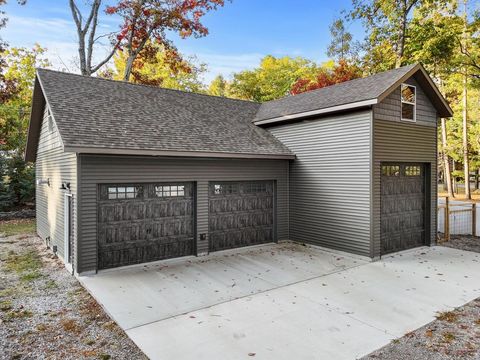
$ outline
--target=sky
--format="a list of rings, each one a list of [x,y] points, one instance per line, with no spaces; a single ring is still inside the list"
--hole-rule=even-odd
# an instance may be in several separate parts
[[[351,0],[235,0],[227,1],[224,7],[205,16],[203,22],[209,29],[209,35],[199,39],[181,39],[172,33],[171,38],[182,54],[195,57],[199,63],[206,63],[208,70],[203,79],[207,84],[219,73],[229,78],[233,72],[250,69],[258,65],[261,58],[266,55],[283,56],[301,56],[319,62],[327,60],[326,50],[330,40],[329,26],[333,20],[341,15],[341,11],[350,8]],[[31,47],[35,42],[48,49],[47,55],[54,68],[71,72],[79,72],[75,58],[77,51],[77,37],[67,0],[28,0],[25,6],[18,5],[15,0],[10,0],[4,8],[9,19],[7,27],[0,32],[0,36],[12,46],[19,47]],[[99,21],[98,34],[109,33],[118,29],[120,19],[102,14]],[[358,39],[363,37],[363,31],[360,24],[350,24],[348,29]],[[108,50],[108,43],[95,49],[96,56],[99,60]],[[86,0],[77,0],[80,7]]]

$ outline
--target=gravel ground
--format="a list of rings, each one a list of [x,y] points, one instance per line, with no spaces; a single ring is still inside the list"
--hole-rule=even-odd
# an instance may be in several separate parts
[[[30,235],[4,237],[0,237],[0,359],[147,359],[144,355],[83,288],[76,279],[67,272],[62,262],[46,250],[41,240],[37,237]]]
[[[440,244],[442,246],[454,248],[462,250],[471,251],[480,253],[480,237],[474,237],[470,235],[452,235],[450,240],[448,242],[444,242]]]
[[[477,299],[455,310],[438,314],[436,320],[394,341],[382,348],[361,359],[367,359],[404,360],[411,359],[434,360],[480,359],[480,298]],[[480,252],[480,237],[465,236],[453,236],[449,242],[442,243],[441,245],[468,251]]]

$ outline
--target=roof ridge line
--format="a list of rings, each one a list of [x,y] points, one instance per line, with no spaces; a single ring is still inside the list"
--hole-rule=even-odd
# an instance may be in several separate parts
[[[292,97],[301,96],[305,94],[310,94],[320,92],[325,89],[327,89],[341,85],[349,84],[350,83],[359,81],[371,77],[389,72],[395,71],[404,68],[408,67],[412,67],[412,68],[418,65],[419,64],[417,61],[416,63],[407,65],[397,68],[387,70],[378,72],[376,73],[361,77],[345,81],[327,86],[321,88],[303,92],[303,93],[298,94],[289,96],[285,96],[278,99],[270,100],[263,103],[261,104],[264,104],[272,102],[280,101],[284,99],[288,99]]]
[[[187,91],[162,87],[151,85],[135,83],[130,82],[122,80],[117,80],[99,77],[97,76],[91,76],[74,73],[57,70],[52,69],[40,68],[36,68],[36,72],[43,71],[52,72],[67,75],[78,76],[76,77],[96,79],[104,81],[129,85],[160,90],[164,90],[179,93],[186,94],[190,94],[208,97],[212,98],[216,98],[239,102],[255,104],[261,105],[262,103],[256,101],[231,98],[223,96],[199,93],[191,91]]]

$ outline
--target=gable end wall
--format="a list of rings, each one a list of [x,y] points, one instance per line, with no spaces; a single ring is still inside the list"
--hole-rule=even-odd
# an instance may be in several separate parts
[[[51,240],[51,245],[57,246],[59,256],[63,258],[64,254],[64,198],[65,190],[60,189],[62,182],[70,182],[73,196],[73,216],[72,220],[74,243],[77,236],[76,228],[77,198],[76,154],[70,153],[64,153],[62,141],[53,117],[48,118],[47,106],[45,106],[43,119],[41,125],[35,166],[36,172],[36,180],[50,180],[50,185],[44,184],[40,185],[36,185],[36,213],[37,233],[44,241],[49,236]],[[73,254],[75,253],[75,248],[72,248]]]
[[[417,109],[416,122],[401,121],[401,109],[400,86],[395,90],[380,103],[373,107],[374,120],[373,135],[373,159],[373,257],[380,257],[381,244],[380,240],[381,222],[381,162],[412,162],[429,164],[431,177],[429,185],[430,191],[430,201],[428,210],[430,214],[430,238],[426,239],[427,244],[435,244],[436,236],[437,178],[437,112],[423,90],[414,79],[410,78],[405,82],[416,86],[417,94]]]

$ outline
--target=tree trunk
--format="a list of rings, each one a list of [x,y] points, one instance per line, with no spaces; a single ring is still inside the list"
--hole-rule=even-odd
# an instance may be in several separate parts
[[[399,32],[398,36],[399,36],[397,43],[396,60],[395,67],[398,68],[402,66],[403,54],[404,52],[405,40],[407,21],[407,14],[404,12],[402,16]]]
[[[447,192],[449,197],[454,197],[454,193],[453,191],[451,173],[448,156],[446,152],[447,143],[447,139],[446,122],[445,118],[442,118],[441,121],[442,144],[442,152],[444,168],[444,181],[447,187]]]
[[[129,54],[129,55],[126,62],[123,80],[125,81],[129,81],[131,74],[133,66],[133,63],[135,59],[135,55]]]

